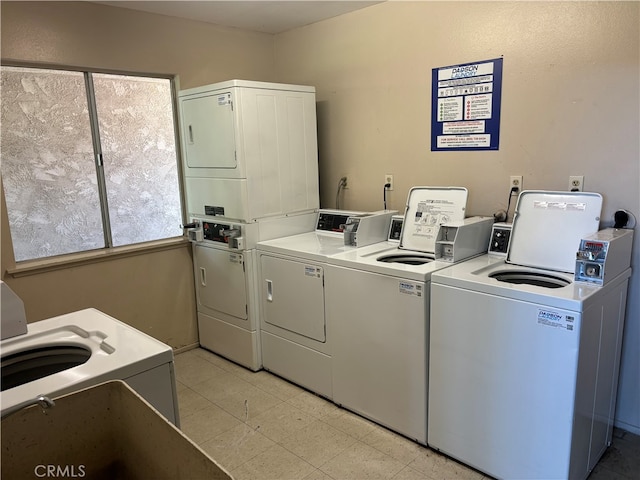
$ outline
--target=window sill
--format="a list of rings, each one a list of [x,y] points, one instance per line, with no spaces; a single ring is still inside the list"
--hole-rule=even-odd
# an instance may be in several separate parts
[[[32,275],[78,266],[96,263],[134,256],[147,254],[160,251],[182,248],[191,243],[186,238],[182,237],[177,237],[169,239],[161,240],[139,244],[85,252],[49,258],[21,262],[13,268],[7,269],[7,273],[15,278]]]

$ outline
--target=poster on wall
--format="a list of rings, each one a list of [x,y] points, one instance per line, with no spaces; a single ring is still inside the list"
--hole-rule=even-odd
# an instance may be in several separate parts
[[[500,117],[503,58],[493,59],[432,69],[432,114],[431,151],[490,150],[499,150]]]

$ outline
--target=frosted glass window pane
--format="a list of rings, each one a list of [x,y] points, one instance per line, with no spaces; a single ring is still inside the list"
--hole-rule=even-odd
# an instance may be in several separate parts
[[[182,217],[175,144],[174,121],[170,80],[116,75],[94,74],[93,79],[103,158],[112,237],[114,246],[143,242],[182,235]]]
[[[84,80],[82,73],[48,70],[1,67],[1,144],[2,174],[11,233],[16,261],[26,260],[105,247],[104,241]]]

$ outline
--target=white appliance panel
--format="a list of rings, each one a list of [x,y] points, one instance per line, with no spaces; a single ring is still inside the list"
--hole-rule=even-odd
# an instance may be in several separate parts
[[[245,276],[244,255],[240,253],[218,248],[197,244],[194,247],[194,261],[198,301],[200,305],[242,319],[247,319],[247,288]]]
[[[200,97],[184,99],[181,103],[181,112],[184,124],[185,146],[185,152],[187,168],[186,175],[202,175],[206,176],[214,174],[212,170],[221,169],[225,170],[236,169],[237,165],[236,157],[234,120],[231,91],[221,91]],[[234,172],[226,172],[226,176],[234,176]],[[216,175],[223,175],[224,173],[217,171]]]
[[[324,291],[324,268],[320,265],[314,263],[274,257],[267,255],[260,255],[262,274],[262,291],[261,300],[263,309],[264,321],[269,324],[320,342],[326,342]]]
[[[208,216],[215,215],[240,221],[247,221],[259,217],[259,210],[245,201],[247,197],[247,179],[210,178],[206,177],[185,177],[187,208],[191,215]]]
[[[333,385],[334,401],[421,443],[426,444],[427,362],[425,346],[428,342],[428,323],[425,313],[429,300],[428,284],[380,274],[329,265],[326,269],[326,284],[327,316],[330,320],[333,349],[332,359],[336,367],[333,371]]]
[[[594,305],[583,313],[583,331],[580,348],[578,378],[579,387],[586,385],[585,394],[576,398],[576,423],[582,430],[575,429],[571,468],[574,477],[586,477],[596,464],[612,440],[618,384],[620,361],[625,317],[628,286],[628,279],[621,275],[610,288],[603,289],[601,299]],[[586,452],[588,452],[588,460],[585,464]]]
[[[262,350],[265,362],[265,369],[282,376],[308,389],[329,399],[332,399],[332,365],[330,356],[304,345],[299,340],[294,341],[272,333],[263,329],[261,333]]]
[[[315,117],[315,103],[313,107],[313,114],[309,112],[312,105],[297,97],[286,97],[286,119],[290,136],[286,139],[280,139],[279,147],[281,152],[286,152],[287,163],[288,167],[282,170],[281,195],[286,198],[285,203],[291,204],[294,210],[303,210],[311,208],[317,208],[319,205],[315,199],[319,196],[318,175],[317,165],[312,165],[308,162],[300,162],[295,160],[299,158],[306,158],[310,148],[317,148],[317,141],[315,133],[315,123],[311,131],[311,125],[299,120],[303,118]],[[316,192],[313,196],[309,192]],[[311,198],[315,201],[310,203]]]
[[[200,310],[197,316],[200,345],[218,354],[250,369],[256,371],[261,367],[261,351],[258,331],[252,325],[246,326],[238,326],[239,319],[215,312],[204,313]],[[246,319],[240,322],[247,324]]]
[[[429,445],[480,470],[501,478],[567,478],[569,473],[569,449],[574,413],[574,399],[581,318],[580,312],[549,309],[545,306],[508,299],[432,283],[431,302],[428,432]],[[549,313],[563,318],[555,324],[545,319]]]

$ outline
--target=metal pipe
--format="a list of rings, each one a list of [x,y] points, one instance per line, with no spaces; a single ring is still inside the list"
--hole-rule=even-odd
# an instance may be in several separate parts
[[[36,397],[22,402],[14,406],[10,407],[3,411],[1,418],[2,420],[14,413],[32,405],[39,404],[43,411],[43,412],[55,406],[55,402],[47,396],[41,394]]]

